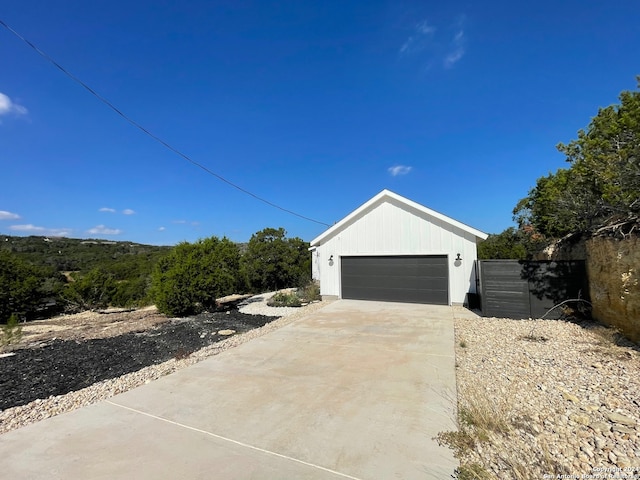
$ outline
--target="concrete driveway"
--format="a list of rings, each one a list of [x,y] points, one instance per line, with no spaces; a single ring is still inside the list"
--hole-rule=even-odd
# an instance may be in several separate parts
[[[440,431],[455,429],[455,387],[453,317],[452,307],[343,300],[339,300],[289,325],[149,384],[90,407],[86,407],[0,436],[0,471],[4,478],[19,479],[239,479],[362,479],[449,479],[457,464],[450,451],[431,439]]]

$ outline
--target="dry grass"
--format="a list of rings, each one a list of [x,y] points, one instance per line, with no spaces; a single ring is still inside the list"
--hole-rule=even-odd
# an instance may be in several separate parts
[[[471,427],[482,437],[486,437],[489,431],[498,434],[506,434],[511,428],[510,419],[514,410],[514,406],[512,401],[513,395],[508,394],[497,397],[489,393],[479,384],[466,385],[462,393],[462,397],[459,401],[459,420],[461,425]],[[515,390],[515,383],[512,388]]]

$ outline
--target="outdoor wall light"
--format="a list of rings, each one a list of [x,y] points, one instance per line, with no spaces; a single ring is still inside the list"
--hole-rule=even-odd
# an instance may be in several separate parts
[[[333,262],[333,255],[331,255],[328,260],[330,264],[331,263]]]
[[[461,254],[459,253],[457,253],[457,256],[455,260],[458,261],[462,261]]]

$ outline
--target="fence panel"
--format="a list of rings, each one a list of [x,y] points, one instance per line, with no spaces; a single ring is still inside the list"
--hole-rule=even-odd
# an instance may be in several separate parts
[[[480,260],[478,270],[481,296],[482,316],[513,318],[539,318],[555,305],[565,300],[579,297],[588,300],[588,284],[585,261],[529,261],[507,260]],[[546,318],[558,318],[561,314],[561,308],[549,313]]]

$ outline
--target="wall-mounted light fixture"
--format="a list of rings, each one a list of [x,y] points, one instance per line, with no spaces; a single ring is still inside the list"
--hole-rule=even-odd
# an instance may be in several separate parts
[[[331,263],[333,262],[333,255],[331,255],[328,260],[330,264]]]
[[[461,254],[459,253],[457,253],[457,256],[455,260],[458,261],[462,261]]]

